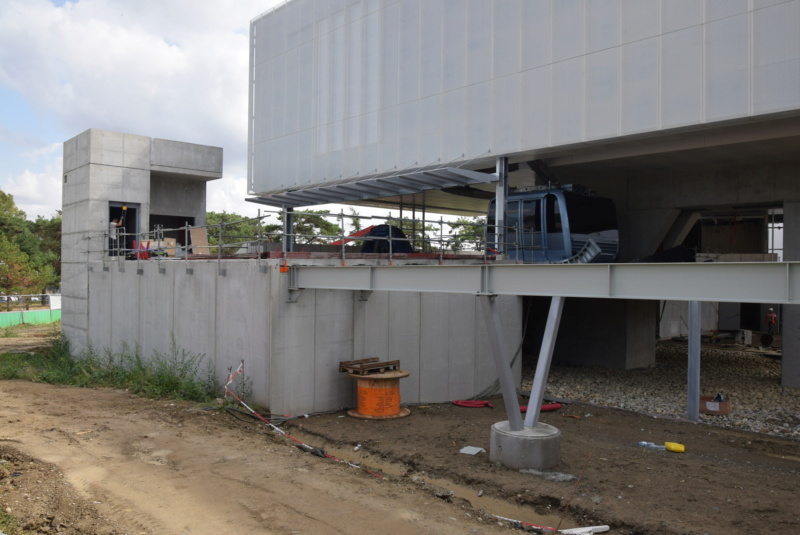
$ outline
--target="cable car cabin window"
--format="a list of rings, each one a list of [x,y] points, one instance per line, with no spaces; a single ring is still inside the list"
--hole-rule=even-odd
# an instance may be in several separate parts
[[[570,220],[570,232],[577,234],[592,234],[610,230],[617,230],[617,221],[615,208],[612,200],[598,197],[591,197],[570,192],[564,192],[565,199]]]
[[[568,223],[573,255],[577,254],[590,238],[600,247],[602,252],[594,261],[598,262],[615,262],[619,247],[619,235],[615,208],[612,199],[581,195],[565,191],[564,196],[569,219]]]
[[[558,197],[552,194],[548,194],[545,198],[545,214],[547,239],[546,237],[547,258],[551,260],[560,260],[568,255],[564,254],[565,244],[560,203]]]
[[[534,200],[526,200],[522,202],[523,232],[521,246],[523,250],[521,261],[529,262],[533,261],[537,250],[541,252],[542,246],[541,226],[540,203],[540,199]]]

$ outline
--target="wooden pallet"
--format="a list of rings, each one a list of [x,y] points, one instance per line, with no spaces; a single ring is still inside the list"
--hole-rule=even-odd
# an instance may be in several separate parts
[[[377,358],[368,358],[351,361],[343,361],[339,363],[339,372],[347,372],[356,375],[369,375],[399,370],[400,360],[380,362]]]

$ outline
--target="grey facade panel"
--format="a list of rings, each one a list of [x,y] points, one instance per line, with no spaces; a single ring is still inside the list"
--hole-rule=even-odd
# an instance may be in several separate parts
[[[491,2],[484,0],[354,0],[350,1],[292,0],[252,21],[252,76],[250,193],[265,194],[341,180],[387,174],[427,165],[436,166],[524,153],[526,158],[555,148],[630,135],[649,135],[677,127],[710,126],[716,121],[741,120],[773,113],[794,113],[800,109],[800,1],[740,0],[560,0]]]

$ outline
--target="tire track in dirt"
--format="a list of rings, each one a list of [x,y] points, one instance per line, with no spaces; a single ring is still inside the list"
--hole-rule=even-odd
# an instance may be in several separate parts
[[[468,533],[479,526],[483,534],[507,532],[494,523],[479,524],[461,509],[422,492],[411,491],[400,482],[386,480],[304,453],[282,438],[233,423],[223,412],[193,410],[190,404],[145,400],[120,391],[80,389],[13,381],[0,382],[0,406],[4,408],[2,434],[19,442],[19,447],[34,456],[57,465],[69,482],[123,533],[153,535],[241,533],[289,534],[294,533],[337,534],[384,533],[389,535],[455,533]]]

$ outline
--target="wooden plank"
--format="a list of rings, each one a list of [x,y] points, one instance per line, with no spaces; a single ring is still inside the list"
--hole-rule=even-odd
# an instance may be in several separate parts
[[[196,227],[190,229],[190,236],[192,249],[192,253],[196,255],[199,254],[210,254],[210,250],[208,240],[207,229],[204,227]]]

